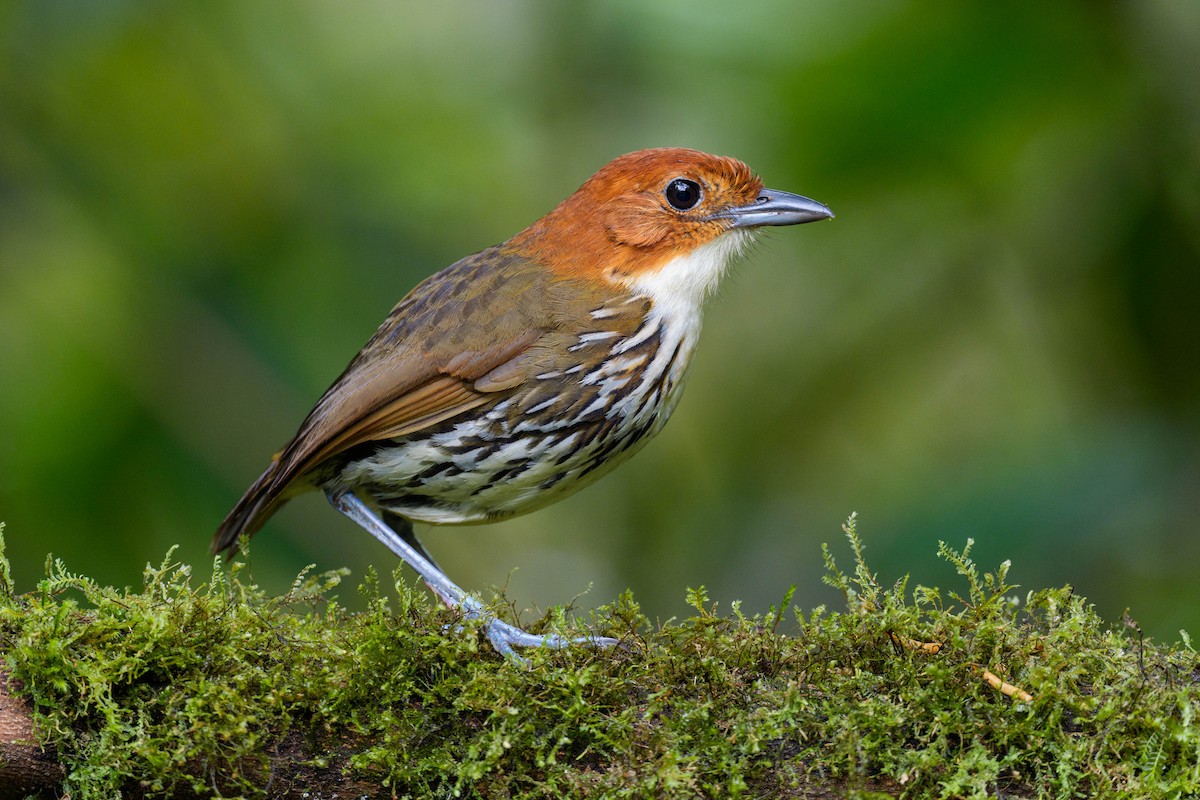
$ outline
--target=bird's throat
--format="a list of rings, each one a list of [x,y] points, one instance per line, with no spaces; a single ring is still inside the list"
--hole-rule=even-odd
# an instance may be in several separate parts
[[[641,272],[622,280],[630,292],[648,297],[652,300],[657,313],[687,328],[695,328],[698,335],[704,302],[714,292],[731,262],[750,245],[753,237],[753,232],[734,230],[689,251],[669,258],[658,268]]]

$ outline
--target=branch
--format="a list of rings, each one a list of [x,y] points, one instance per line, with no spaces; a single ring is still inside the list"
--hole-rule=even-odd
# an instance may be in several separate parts
[[[38,744],[34,729],[32,711],[28,703],[13,695],[11,682],[6,670],[0,665],[0,800],[20,800],[28,795],[57,791],[63,782],[64,773],[51,753]]]
[[[387,597],[372,575],[364,583],[365,611],[350,613],[332,598],[340,575],[301,576],[283,597],[270,597],[244,581],[238,564],[196,586],[189,567],[169,562],[147,571],[140,591],[104,588],[55,564],[35,592],[17,596],[0,579],[0,651],[11,672],[0,683],[0,800],[35,792],[76,798],[483,796],[578,797],[621,794],[670,798],[753,796],[821,798],[856,792],[1028,796],[1049,785],[1065,796],[1191,796],[1200,793],[1200,733],[1192,710],[1200,704],[1200,683],[1190,642],[1162,647],[1105,624],[1069,587],[1031,592],[1017,605],[1006,565],[983,575],[968,555],[943,545],[940,553],[966,581],[964,596],[878,583],[851,528],[858,568],[844,575],[826,550],[828,582],[847,595],[848,611],[801,614],[784,601],[764,614],[720,613],[701,588],[687,592],[692,617],[653,627],[628,595],[576,622],[561,608],[525,624],[531,630],[613,637],[621,647],[527,651],[528,669],[509,664],[488,648],[479,631],[397,577]]]
[[[267,750],[268,768],[263,788],[274,798],[281,800],[311,800],[315,797],[373,797],[381,790],[378,781],[358,779],[343,774],[351,757],[363,747],[347,735],[331,736],[319,745],[298,734],[290,734]],[[31,795],[44,795],[58,797],[62,794],[65,772],[52,751],[36,743],[33,709],[30,703],[12,692],[13,686],[0,666],[0,800],[21,800]],[[188,786],[179,786],[169,797],[181,800],[210,796],[211,792],[198,792]],[[219,775],[212,775],[212,786],[224,790],[235,788]],[[127,796],[150,796],[143,788],[132,787]],[[194,764],[195,774],[203,774],[203,765]],[[318,759],[326,765],[320,768],[312,765]]]

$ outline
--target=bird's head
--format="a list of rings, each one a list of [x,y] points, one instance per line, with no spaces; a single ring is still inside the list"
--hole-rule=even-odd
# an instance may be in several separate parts
[[[684,148],[661,148],[636,151],[616,158],[597,172],[551,212],[512,239],[508,245],[543,264],[561,276],[606,281],[622,287],[645,286],[672,293],[681,292],[700,300],[713,288],[731,257],[747,244],[758,227],[804,223],[834,217],[828,207],[802,196],[764,188],[762,181],[742,161]]]

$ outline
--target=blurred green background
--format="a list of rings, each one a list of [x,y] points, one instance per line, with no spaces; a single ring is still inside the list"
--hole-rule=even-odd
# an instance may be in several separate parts
[[[32,588],[48,551],[107,583],[138,585],[142,567],[173,545],[205,575],[209,537],[219,520],[398,299],[425,275],[523,229],[615,155],[647,146],[685,145],[745,159],[770,186],[816,197],[837,211],[837,221],[772,232],[712,302],[689,389],[667,430],[631,463],[588,490],[537,514],[494,526],[427,530],[423,537],[453,578],[475,590],[505,584],[520,607],[561,603],[592,586],[579,605],[604,604],[629,586],[652,616],[685,614],[684,587],[706,584],[713,599],[762,611],[795,582],[800,606],[841,600],[819,582],[821,541],[848,559],[838,524],[854,510],[880,576],[960,587],[950,567],[934,558],[937,541],[975,539],[983,567],[1010,557],[1023,587],[1072,584],[1115,623],[1125,608],[1156,638],[1200,629],[1200,3],[1145,2],[1006,5],[878,2],[648,3],[289,3],[5,3],[0,6],[0,510],[19,587]],[[391,569],[394,559],[315,495],[294,502],[253,542],[252,573],[261,584],[282,589],[302,566]]]

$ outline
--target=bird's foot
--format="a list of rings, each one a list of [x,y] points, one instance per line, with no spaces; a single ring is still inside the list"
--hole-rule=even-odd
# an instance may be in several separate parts
[[[569,637],[553,633],[541,635],[531,634],[494,616],[472,597],[467,597],[461,606],[466,619],[478,619],[484,623],[487,636],[493,647],[509,661],[524,666],[529,664],[528,660],[518,654],[514,648],[519,647],[542,647],[554,649],[562,649],[577,645],[583,645],[602,648],[618,645],[618,639],[594,635],[575,637]]]

